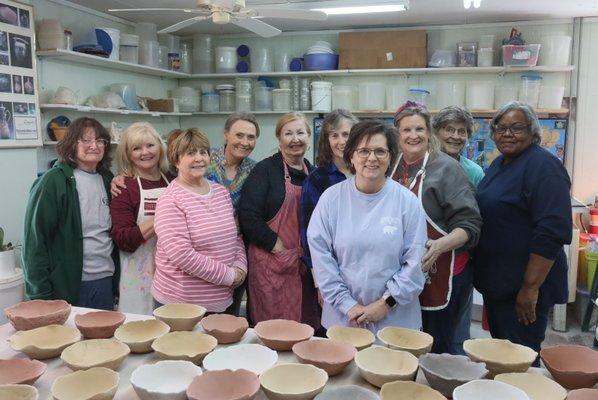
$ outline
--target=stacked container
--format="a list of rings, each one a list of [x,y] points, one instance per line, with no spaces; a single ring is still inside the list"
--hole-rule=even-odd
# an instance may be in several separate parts
[[[213,72],[214,59],[214,55],[212,47],[212,36],[201,34],[193,35],[193,60],[192,64],[193,68],[193,73],[204,74]]]
[[[120,61],[127,62],[137,64],[139,61],[139,41],[140,39],[138,35],[126,34],[121,34],[120,51]]]
[[[235,105],[236,111],[242,111],[246,112],[251,111],[252,107],[252,80],[245,78],[237,78],[235,82],[236,93],[235,94]]]

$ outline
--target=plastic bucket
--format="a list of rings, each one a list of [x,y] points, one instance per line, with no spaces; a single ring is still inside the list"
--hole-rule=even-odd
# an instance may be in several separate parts
[[[441,81],[437,86],[437,91],[436,107],[439,109],[449,106],[465,106],[465,83],[461,82]]]
[[[312,110],[319,112],[330,112],[332,108],[332,83],[324,81],[315,81],[311,83],[311,90]]]
[[[591,290],[593,281],[596,271],[598,263],[598,253],[587,252],[585,256],[586,256],[587,266],[587,284],[588,290]]]
[[[494,82],[490,81],[473,81],[467,83],[466,98],[466,104],[468,109],[485,110],[489,110],[493,109],[494,103]]]
[[[541,76],[531,74],[529,75],[521,75],[521,85],[519,91],[519,101],[523,102],[528,104],[534,108],[537,108],[538,106],[539,97],[542,78]]]
[[[508,102],[515,101],[518,99],[518,90],[517,86],[513,85],[497,85],[495,88],[495,96],[494,103],[495,109],[499,109]]]
[[[538,108],[549,109],[559,109],[562,107],[562,103],[565,89],[564,86],[546,86],[542,85],[539,90],[539,95]]]
[[[334,86],[332,89],[332,105],[333,109],[345,109],[350,111],[354,109],[354,90],[352,86]]]
[[[20,302],[24,300],[24,284],[22,272],[20,269],[16,269],[11,277],[0,279],[0,308],[3,309]],[[7,320],[4,313],[0,313],[0,324],[5,324]]]
[[[401,85],[390,85],[386,87],[386,109],[391,111],[395,111],[400,105],[406,102],[407,98],[407,87],[406,83]]]
[[[571,48],[571,42],[572,38],[570,36],[562,35],[552,35],[550,36],[546,36],[541,39],[541,51],[538,58],[538,65],[553,66],[564,66],[569,65],[570,52]]]
[[[385,93],[384,84],[380,82],[364,82],[359,84],[359,110],[370,110],[377,111],[385,109]]]

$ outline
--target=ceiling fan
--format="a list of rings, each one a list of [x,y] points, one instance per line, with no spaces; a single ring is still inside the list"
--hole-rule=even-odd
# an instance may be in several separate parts
[[[162,29],[157,33],[169,33],[181,30],[203,20],[211,19],[214,24],[226,24],[231,23],[263,37],[271,37],[281,34],[280,30],[260,20],[260,18],[280,18],[319,21],[327,20],[327,14],[321,11],[279,8],[246,7],[245,0],[197,0],[197,8],[148,8],[126,9],[109,9],[110,12],[152,11],[161,12],[182,12],[196,15],[194,16]]]

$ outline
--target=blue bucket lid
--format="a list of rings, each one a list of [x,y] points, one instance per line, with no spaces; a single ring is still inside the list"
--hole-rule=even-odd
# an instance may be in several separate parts
[[[531,80],[541,80],[543,79],[542,76],[535,74],[522,74],[521,77],[522,79]]]
[[[428,90],[415,88],[411,88],[410,87],[409,92],[416,93],[424,93],[428,95],[431,93]]]

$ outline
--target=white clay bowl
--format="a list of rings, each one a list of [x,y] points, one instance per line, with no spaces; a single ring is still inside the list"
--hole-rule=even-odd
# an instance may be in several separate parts
[[[186,390],[194,379],[202,373],[202,369],[189,361],[171,360],[167,360],[148,365],[150,364],[143,365],[135,369],[132,374],[130,380],[135,391],[141,400],[187,400]]]
[[[275,365],[278,360],[277,352],[259,344],[241,344],[223,348],[217,349],[206,356],[203,361],[203,366],[206,370],[245,369],[259,375],[270,368]]]

